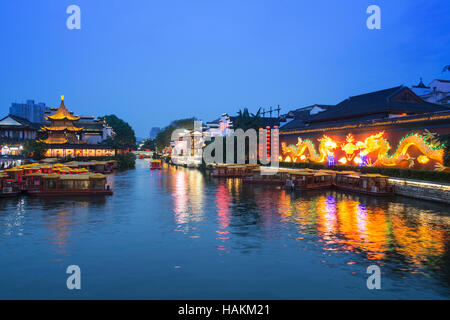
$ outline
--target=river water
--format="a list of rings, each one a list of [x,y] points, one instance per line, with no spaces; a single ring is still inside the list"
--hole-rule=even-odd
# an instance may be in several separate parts
[[[239,179],[220,180],[212,179],[197,170],[164,166],[162,171],[150,171],[148,160],[138,160],[136,169],[109,175],[108,180],[115,192],[111,197],[92,199],[43,199],[23,197],[11,199],[0,199],[0,298],[53,299],[278,299],[404,299],[431,298],[446,299],[450,298],[450,218],[448,206],[400,197],[378,198],[336,191],[292,192],[269,186],[244,185]],[[66,285],[68,265],[78,265],[81,271],[81,290],[69,290]],[[369,290],[367,286],[367,267],[377,264],[381,271],[381,289]]]

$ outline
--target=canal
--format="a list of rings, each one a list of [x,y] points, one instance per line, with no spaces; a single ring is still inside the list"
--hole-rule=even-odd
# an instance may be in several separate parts
[[[160,171],[150,171],[148,160],[138,160],[136,169],[118,173],[107,177],[116,194],[110,197],[94,199],[40,199],[24,197],[0,200],[0,298],[61,299],[274,299],[339,299],[356,298],[381,299],[450,298],[450,217],[447,205],[398,197],[385,199],[340,192],[332,190],[306,193],[277,190],[273,187],[245,185],[239,180],[214,180],[193,169],[165,167]],[[81,270],[81,290],[68,290],[66,268],[70,265],[78,265]],[[381,290],[367,289],[367,267],[378,265],[381,271]]]

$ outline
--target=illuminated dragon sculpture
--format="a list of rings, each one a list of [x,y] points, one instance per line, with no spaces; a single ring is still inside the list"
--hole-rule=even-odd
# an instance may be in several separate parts
[[[327,159],[329,154],[333,153],[337,146],[335,142],[330,138],[324,134],[323,138],[317,140],[320,142],[319,147],[319,153],[317,153],[314,145],[311,140],[307,139],[303,140],[299,137],[296,145],[292,145],[286,146],[286,144],[282,142],[282,151],[286,158],[287,159],[291,159],[291,161],[295,161],[297,159],[306,159],[305,152],[307,150],[309,154],[308,161],[317,162],[325,162]]]
[[[417,133],[412,133],[407,135],[400,140],[395,152],[391,155],[389,155],[389,151],[391,148],[388,141],[384,137],[384,131],[366,138],[363,144],[361,154],[366,155],[371,153],[377,151],[377,159],[373,164],[373,166],[390,166],[388,167],[398,166],[403,161],[409,161],[409,167],[413,167],[416,159],[419,163],[426,164],[430,159],[436,161],[439,169],[439,165],[443,158],[444,150],[440,144],[436,139],[436,134],[425,130],[424,135],[420,135]],[[420,151],[421,155],[417,157],[417,159],[411,157],[408,153],[409,148],[413,146],[415,147]]]
[[[398,166],[406,161],[411,169],[417,162],[421,164],[426,164],[431,160],[436,161],[435,165],[435,169],[441,171],[450,169],[442,165],[444,152],[444,145],[440,144],[437,138],[437,134],[429,131],[425,129],[424,134],[410,133],[401,139],[394,153],[390,155],[391,146],[384,136],[384,131],[371,135],[363,141],[356,141],[351,134],[347,135],[346,142],[341,144],[340,149],[345,153],[345,157],[338,161],[344,164],[357,160],[365,166],[382,166],[393,167]],[[318,154],[311,140],[298,138],[297,144],[287,146],[282,142],[282,150],[285,161],[301,161],[324,162],[328,160],[330,156],[334,156],[334,151],[338,145],[329,137],[325,135],[317,141],[320,141]],[[410,156],[408,152],[412,146],[420,152],[420,154],[417,159]],[[369,154],[373,155],[375,159],[371,161]],[[368,157],[364,162],[360,159]],[[309,156],[304,153],[307,149]]]

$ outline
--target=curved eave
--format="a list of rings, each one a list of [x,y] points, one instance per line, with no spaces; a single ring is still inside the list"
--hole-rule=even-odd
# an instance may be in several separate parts
[[[84,129],[85,128],[79,127],[47,127],[45,126],[41,128],[42,130],[51,131],[80,131]]]
[[[63,144],[67,143],[67,141],[69,140],[65,139],[58,141],[56,141],[52,139],[53,140],[46,139],[48,140],[40,140],[38,141],[46,144]]]
[[[65,114],[60,115],[56,114],[57,115],[45,116],[46,120],[65,120],[76,121],[80,119],[80,117],[79,116],[63,115]]]

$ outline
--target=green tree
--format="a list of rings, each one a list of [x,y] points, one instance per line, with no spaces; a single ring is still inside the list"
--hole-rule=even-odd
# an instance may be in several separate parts
[[[242,109],[244,110],[239,110],[238,115],[238,116],[233,119],[233,128],[236,129],[240,128],[241,129],[245,131],[249,129],[253,129],[258,130],[262,124],[262,120],[260,114],[260,110],[259,108],[256,114],[250,113],[249,112],[247,108]]]
[[[23,148],[22,153],[24,156],[32,158],[36,160],[44,159],[44,155],[47,150],[47,147],[45,143],[36,141],[34,140],[29,140],[24,144]]]
[[[101,118],[105,118],[106,122],[113,130],[115,134],[112,138],[105,140],[105,144],[115,147],[134,148],[136,147],[136,140],[135,133],[131,126],[126,122],[115,115],[106,115]]]
[[[155,139],[155,144],[156,148],[159,152],[170,144],[172,133],[174,130],[183,128],[189,130],[193,130],[194,126],[194,121],[197,119],[194,117],[190,118],[189,118],[177,120],[172,121],[169,125],[162,129],[158,134]]]
[[[155,149],[155,139],[151,138],[150,138],[146,140],[145,140],[143,144],[140,148],[141,150],[145,150],[148,149],[154,151]]]

